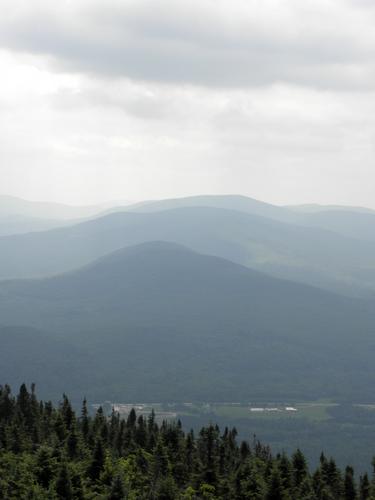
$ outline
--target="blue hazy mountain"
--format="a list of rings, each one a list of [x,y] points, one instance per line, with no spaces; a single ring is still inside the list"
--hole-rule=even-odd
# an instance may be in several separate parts
[[[375,289],[375,242],[355,239],[318,227],[305,227],[239,211],[209,207],[190,207],[142,213],[128,211],[115,213],[71,226],[44,232],[0,238],[0,279],[41,277],[72,270],[125,246],[156,240],[170,241],[187,246],[196,251],[221,257],[275,276],[302,282],[347,294],[373,294]]]
[[[80,374],[79,392],[96,399],[113,399],[121,397],[148,400],[179,400],[184,399],[233,400],[293,398],[312,399],[319,397],[359,399],[369,397],[375,382],[373,363],[375,340],[373,333],[374,309],[369,302],[339,296],[319,289],[274,278],[220,258],[199,254],[178,245],[164,242],[153,242],[120,250],[76,271],[48,279],[3,282],[0,287],[0,315],[3,325],[34,328],[46,335],[49,362],[36,381],[42,393],[53,394],[58,387],[49,373],[56,365],[62,367],[66,391],[78,395],[76,387],[77,369]],[[23,351],[22,343],[17,341],[16,346],[0,353],[1,379],[14,383],[7,367],[22,363],[22,375],[35,378],[35,359]],[[73,347],[68,356],[75,368],[72,372],[62,363],[67,345]],[[43,359],[45,350],[39,333],[34,351],[43,353],[36,360]],[[62,352],[53,346],[54,341],[64,345]]]

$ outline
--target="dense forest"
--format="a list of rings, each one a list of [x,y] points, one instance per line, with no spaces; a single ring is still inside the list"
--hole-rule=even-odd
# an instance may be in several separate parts
[[[100,407],[95,415],[90,415],[85,399],[78,416],[65,394],[57,408],[50,402],[39,401],[32,386],[30,392],[25,385],[21,386],[18,395],[13,395],[9,386],[0,386],[0,499],[135,499],[239,499],[358,500],[375,499],[375,460],[373,478],[365,474],[357,479],[352,466],[340,471],[333,459],[321,455],[319,468],[311,472],[303,454],[299,449],[290,457],[285,454],[273,455],[269,449],[254,438],[251,442],[237,442],[237,430],[225,428],[222,432],[214,423],[202,428],[197,434],[183,432],[180,421],[157,423],[154,414],[146,418],[131,411],[126,419],[122,419],[114,412],[108,418]]]

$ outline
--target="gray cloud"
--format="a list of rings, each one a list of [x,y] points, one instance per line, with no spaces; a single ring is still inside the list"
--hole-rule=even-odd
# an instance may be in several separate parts
[[[344,0],[305,2],[290,0],[281,3],[269,0],[263,2],[236,0],[232,2],[206,0],[202,1],[176,2],[172,0],[151,0],[125,1],[110,0],[105,2],[66,2],[58,6],[49,2],[33,2],[34,7],[12,11],[0,21],[1,45],[10,49],[49,56],[57,70],[84,72],[94,75],[125,77],[135,80],[223,87],[237,87],[260,86],[283,82],[320,88],[357,89],[373,88],[375,84],[375,39],[371,34],[375,16],[374,9],[364,1],[358,3]]]
[[[374,207],[375,164],[375,62],[374,5],[366,0],[160,0],[65,0],[57,3],[46,0],[3,0],[0,21],[0,191],[20,196],[77,203],[88,203],[120,199],[158,198],[203,193],[240,193],[277,203],[318,202],[349,203]]]

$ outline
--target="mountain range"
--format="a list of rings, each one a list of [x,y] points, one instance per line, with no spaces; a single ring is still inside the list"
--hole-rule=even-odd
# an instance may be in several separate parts
[[[212,207],[197,207],[193,206],[147,212],[121,211],[70,226],[42,232],[0,237],[0,279],[29,278],[49,276],[78,268],[100,257],[126,246],[157,240],[162,240],[181,244],[201,253],[218,256],[277,277],[293,280],[353,296],[373,296],[375,289],[375,242],[370,239],[359,240],[330,230],[287,223],[273,219],[234,210]]]
[[[324,397],[339,400],[371,400],[373,386],[375,263],[374,212],[344,207],[281,207],[238,196],[201,196],[174,200],[148,201],[133,205],[112,207],[95,213],[92,207],[80,213],[59,208],[0,200],[0,220],[8,218],[10,232],[12,221],[34,220],[34,228],[0,237],[0,377],[15,385],[27,379],[36,382],[43,397],[54,398],[64,390],[79,398],[84,393],[92,400],[192,400],[311,399]]]

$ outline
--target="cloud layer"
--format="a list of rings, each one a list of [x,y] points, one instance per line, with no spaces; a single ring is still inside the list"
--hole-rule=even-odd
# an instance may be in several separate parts
[[[310,0],[302,2],[298,0],[203,0],[193,0],[178,2],[174,0],[131,0],[85,1],[52,3],[44,1],[20,2],[16,0],[10,4],[1,21],[1,39],[3,46],[16,50],[49,56],[56,66],[65,70],[108,76],[121,76],[136,80],[224,87],[249,87],[283,82],[326,88],[369,88],[375,83],[375,35],[372,28],[375,20],[375,7],[369,2],[338,0]]]
[[[180,0],[80,0],[63,2],[6,0],[0,20],[0,70],[2,74],[0,104],[0,172],[1,190],[24,196],[62,199],[66,201],[85,202],[115,198],[136,198],[174,196],[204,192],[239,192],[279,203],[310,201],[335,202],[374,205],[375,57],[375,6],[367,0],[234,0]]]

